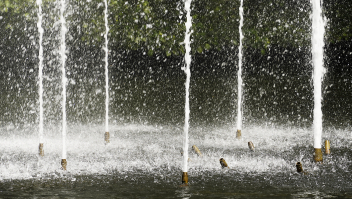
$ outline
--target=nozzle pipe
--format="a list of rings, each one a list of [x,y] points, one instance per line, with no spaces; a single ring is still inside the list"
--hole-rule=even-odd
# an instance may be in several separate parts
[[[105,140],[105,144],[111,143],[110,142],[110,136],[109,132],[105,132],[104,136]]]
[[[192,148],[195,152],[195,154],[196,152],[198,156],[202,156],[201,152],[200,151],[196,145],[193,145]]]
[[[250,141],[249,143],[248,141],[248,146],[250,150],[254,152],[255,150],[254,144]]]
[[[237,130],[236,134],[236,138],[239,139],[241,138],[241,130]]]
[[[39,147],[39,155],[43,157],[44,155],[44,148],[42,147],[44,147],[42,142],[41,144],[40,142]]]
[[[322,148],[314,148],[314,156],[313,157],[315,162],[323,162],[323,155],[321,149]]]
[[[220,158],[220,164],[222,168],[228,167],[227,163],[226,162],[223,158]]]
[[[188,176],[187,172],[183,172],[182,175],[182,184],[183,184],[187,185],[188,183]]]
[[[297,172],[299,173],[303,172],[303,168],[301,163],[299,162],[296,163]]]
[[[61,164],[62,168],[61,169],[66,171],[67,169],[67,163],[66,159],[62,159]]]
[[[327,155],[331,153],[330,148],[330,142],[331,141],[327,140],[325,142],[325,154],[327,154]]]

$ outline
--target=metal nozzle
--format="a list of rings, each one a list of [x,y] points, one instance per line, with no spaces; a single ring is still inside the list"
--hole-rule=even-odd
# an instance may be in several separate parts
[[[327,154],[327,155],[331,153],[330,148],[330,142],[331,141],[327,140],[325,142],[325,154]]]
[[[61,169],[66,171],[67,166],[67,162],[66,159],[62,159],[61,163],[62,167]]]
[[[196,152],[198,156],[202,156],[201,152],[200,151],[196,145],[193,145],[192,148],[195,152],[195,154]]]
[[[237,130],[236,134],[236,138],[239,139],[241,138],[241,130]]]
[[[226,162],[223,158],[220,158],[220,163],[222,167],[223,168],[228,167],[227,163]]]
[[[322,148],[315,148],[314,151],[315,149],[314,156],[313,157],[315,162],[323,162],[323,155],[321,149]]]
[[[299,162],[296,163],[297,172],[299,173],[303,172],[302,164]]]
[[[248,146],[250,150],[254,152],[255,150],[254,144],[250,141],[249,143],[248,141]]]
[[[104,136],[105,140],[105,144],[111,143],[110,142],[110,136],[109,132],[105,132]]]
[[[43,143],[40,143],[39,146],[39,155],[43,157],[44,155]]]
[[[182,184],[186,184],[187,186],[188,182],[188,176],[187,172],[183,172],[182,175]]]

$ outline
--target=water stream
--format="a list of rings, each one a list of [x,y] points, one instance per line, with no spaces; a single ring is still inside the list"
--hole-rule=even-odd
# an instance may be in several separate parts
[[[242,130],[242,87],[242,60],[243,56],[242,51],[243,46],[242,42],[244,37],[243,34],[242,30],[243,24],[243,0],[241,0],[241,4],[239,10],[240,18],[239,33],[240,37],[239,35],[240,40],[238,58],[238,72],[237,76],[238,82],[237,80],[238,88],[237,109],[237,130]]]
[[[62,108],[62,159],[66,159],[67,157],[66,144],[66,137],[67,129],[66,131],[67,126],[66,115],[66,86],[67,82],[65,65],[66,59],[66,40],[65,42],[66,36],[66,32],[67,32],[65,16],[64,16],[66,4],[65,5],[65,0],[61,0],[60,3],[61,7],[60,8],[60,13],[61,33],[60,48],[61,63],[62,77]]]
[[[185,117],[184,132],[183,153],[183,164],[182,171],[187,173],[188,169],[188,153],[189,137],[188,133],[189,129],[189,117],[190,113],[189,100],[189,93],[190,81],[191,73],[190,68],[191,62],[191,58],[190,51],[191,53],[190,40],[192,22],[192,18],[190,14],[191,12],[191,4],[192,0],[186,0],[185,3],[185,9],[187,13],[186,30],[185,36],[185,40],[184,41],[186,50],[185,57],[186,66],[183,69],[186,75],[185,90],[186,94],[185,101]]]
[[[321,5],[321,0],[313,0],[312,3],[312,60],[314,69],[313,74],[314,96],[314,112],[313,110],[314,116],[313,124],[314,138],[314,148],[321,149],[322,133],[322,117],[323,119],[322,110],[322,82],[324,71],[323,54],[324,56],[324,29],[325,23],[323,19]]]
[[[106,30],[104,35],[105,43],[104,52],[105,50],[105,55],[104,59],[105,63],[105,102],[105,132],[109,132],[109,76],[108,65],[109,67],[108,60],[108,52],[109,54],[108,45],[108,35],[109,31],[108,18],[108,5],[107,0],[104,0],[105,7],[104,14],[105,30]]]
[[[39,62],[39,75],[38,73],[39,79],[39,142],[42,143],[44,142],[43,133],[43,122],[44,118],[43,103],[43,44],[42,46],[43,40],[43,36],[44,30],[42,27],[42,17],[43,19],[42,12],[42,0],[37,0],[36,2],[38,6],[38,19],[37,26],[39,34],[39,56],[38,54]]]

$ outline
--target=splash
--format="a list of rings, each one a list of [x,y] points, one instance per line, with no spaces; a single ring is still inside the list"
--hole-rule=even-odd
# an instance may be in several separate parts
[[[190,51],[191,51],[190,43],[190,39],[192,22],[192,18],[190,14],[191,10],[191,1],[193,0],[186,0],[185,3],[185,9],[187,13],[186,30],[185,39],[184,41],[186,49],[185,57],[186,67],[181,68],[185,71],[186,75],[186,79],[185,86],[186,90],[185,107],[185,119],[184,132],[183,153],[183,172],[187,172],[188,168],[188,140],[189,120],[190,109],[189,106],[189,93],[190,81],[191,73],[190,69],[191,59]]]
[[[242,87],[242,56],[243,58],[242,49],[242,41],[244,37],[242,32],[243,22],[243,0],[241,0],[241,4],[239,9],[240,19],[239,31],[240,37],[240,41],[238,59],[239,57],[238,66],[238,97],[237,104],[238,102],[237,109],[237,130],[241,130],[242,128]]]
[[[66,55],[65,53],[66,49],[65,36],[67,31],[65,17],[64,18],[65,4],[65,0],[61,0],[60,16],[61,28],[61,43],[60,52],[61,56],[62,72],[62,85],[63,89],[62,92],[63,97],[62,104],[62,112],[63,116],[62,121],[62,148],[63,146],[62,155],[62,159],[66,159],[67,155],[66,148],[66,102],[66,83],[67,83],[65,67]]]
[[[106,113],[105,118],[106,116],[105,125],[105,132],[109,132],[109,128],[108,127],[109,123],[109,119],[108,115],[109,111],[109,86],[108,81],[109,83],[108,72],[108,34],[109,30],[108,21],[107,15],[108,17],[108,5],[107,0],[104,0],[105,6],[104,14],[105,26],[106,32],[104,36],[105,40],[105,49],[104,47],[105,53],[105,80],[106,84],[105,89],[106,89],[105,96],[106,94],[105,105]]]
[[[314,96],[314,117],[313,121],[314,137],[314,148],[321,148],[322,126],[322,112],[321,108],[322,94],[321,86],[324,73],[323,53],[324,41],[324,36],[325,28],[324,30],[325,23],[323,19],[322,14],[321,4],[320,0],[313,0],[312,3],[313,10],[312,15],[312,39],[311,37],[312,45],[312,58],[314,70],[313,74]]]
[[[43,45],[42,47],[43,35],[44,31],[42,27],[42,0],[37,0],[36,2],[39,8],[38,9],[38,20],[37,24],[39,35],[39,106],[40,110],[39,123],[39,139],[40,143],[43,143],[43,71]]]

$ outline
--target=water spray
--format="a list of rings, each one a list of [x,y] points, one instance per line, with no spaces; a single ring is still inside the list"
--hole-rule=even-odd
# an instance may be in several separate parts
[[[185,118],[184,131],[183,152],[183,168],[182,183],[187,184],[188,180],[187,169],[188,171],[188,141],[189,119],[190,112],[189,103],[189,93],[190,81],[191,73],[190,69],[191,59],[190,51],[191,51],[190,43],[190,39],[192,22],[192,18],[190,14],[191,10],[191,4],[192,0],[186,0],[185,3],[185,9],[187,13],[186,30],[185,39],[184,41],[186,50],[185,57],[186,66],[181,68],[185,71],[186,76],[185,89],[186,90],[185,105]]]
[[[325,33],[324,25],[324,21],[322,17],[321,0],[312,0],[312,39],[311,37],[312,45],[312,58],[314,70],[313,73],[314,99],[314,117],[313,121],[314,137],[314,151],[315,149],[314,158],[314,162],[322,162],[323,160],[321,150],[322,128],[322,109],[321,111],[322,103],[321,105],[322,97],[322,89],[321,85],[324,72],[323,54],[324,42],[324,31]]]
[[[239,139],[241,138],[242,120],[242,77],[242,56],[243,58],[242,51],[242,41],[244,37],[242,32],[243,22],[243,0],[241,0],[241,4],[239,9],[240,19],[239,31],[240,37],[240,41],[238,57],[239,58],[238,65],[238,72],[237,76],[238,82],[238,90],[237,109],[237,129],[236,138]]]
[[[325,154],[329,155],[331,153],[330,148],[330,142],[331,141],[327,140],[325,142]]]

